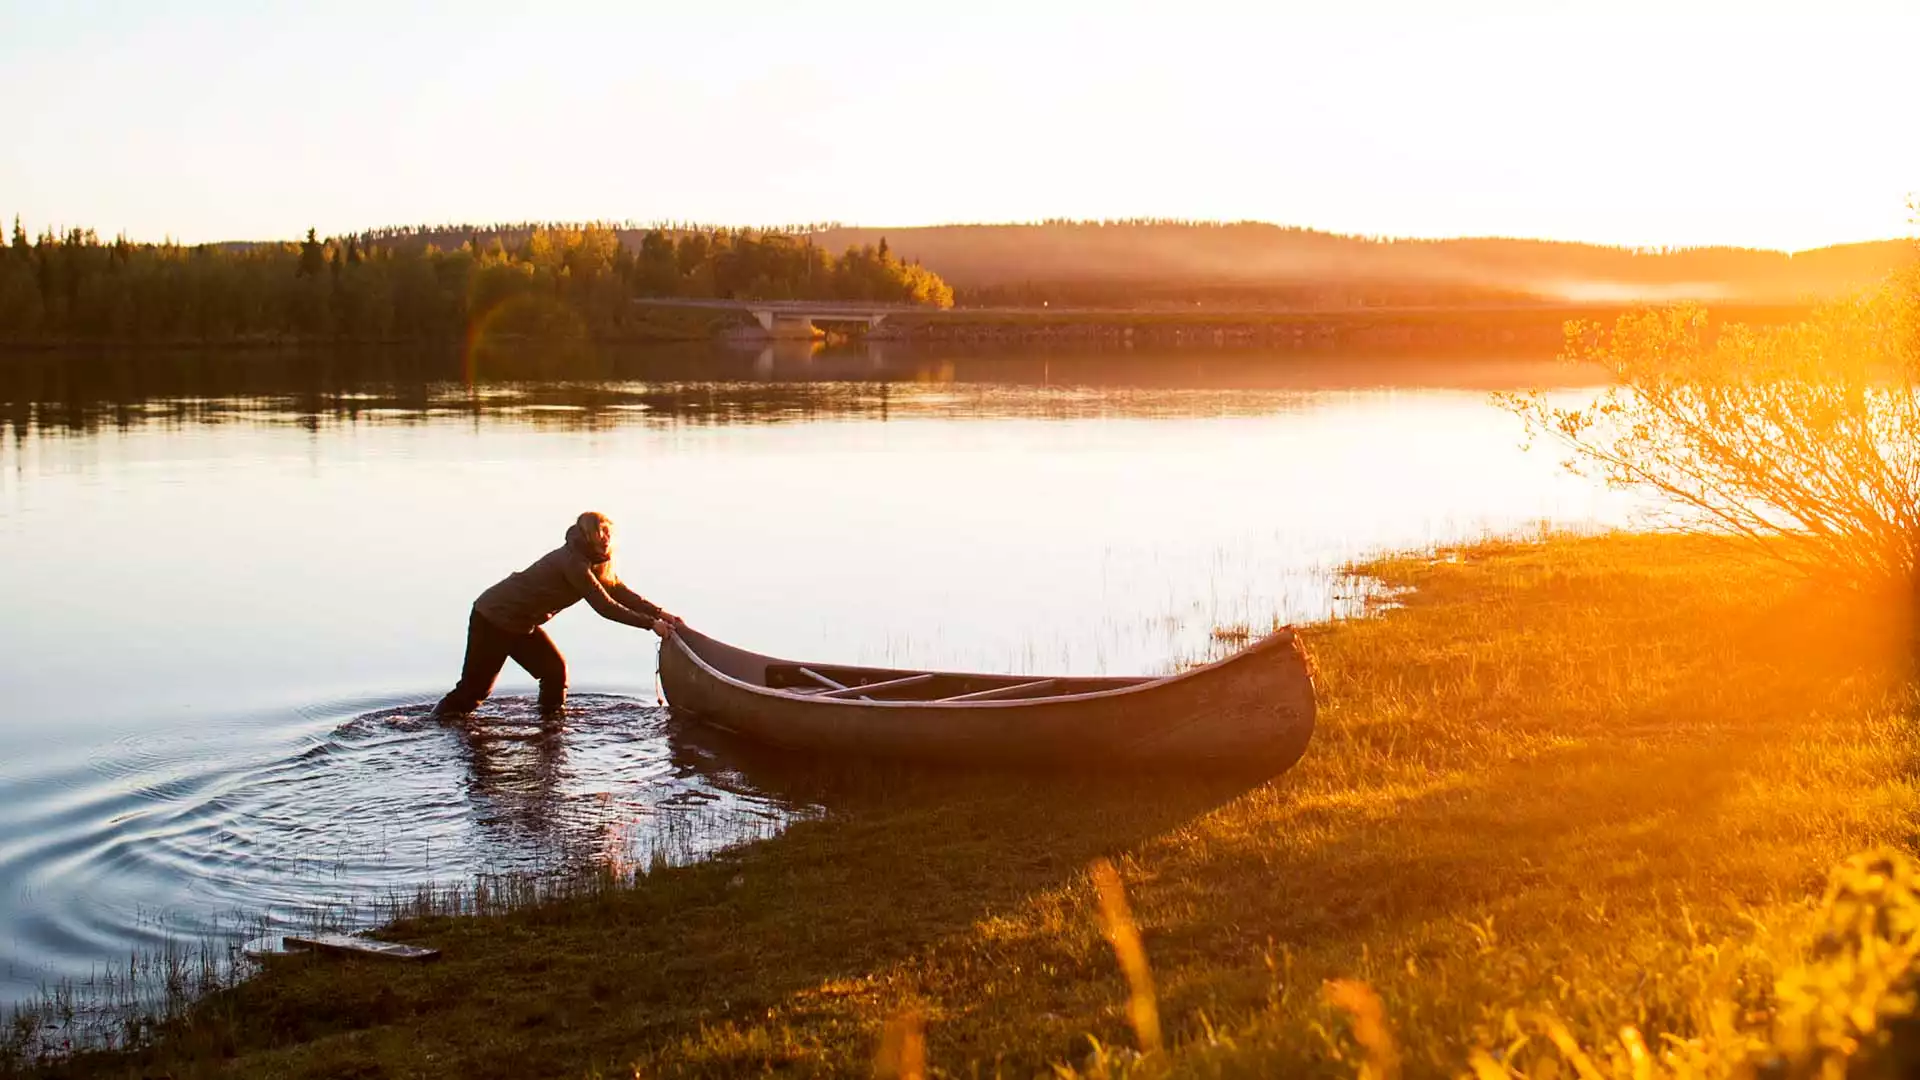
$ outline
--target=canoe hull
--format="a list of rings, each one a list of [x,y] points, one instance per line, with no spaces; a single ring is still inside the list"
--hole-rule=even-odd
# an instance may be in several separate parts
[[[821,754],[1000,764],[1096,765],[1284,771],[1305,752],[1317,712],[1310,663],[1292,630],[1283,630],[1231,657],[1175,676],[1154,680],[1105,680],[1113,688],[1028,700],[950,702],[823,700],[763,685],[766,670],[791,663],[749,653],[688,630],[662,644],[660,671],[666,696],[675,713],[772,745]],[[864,682],[911,673],[861,669]]]

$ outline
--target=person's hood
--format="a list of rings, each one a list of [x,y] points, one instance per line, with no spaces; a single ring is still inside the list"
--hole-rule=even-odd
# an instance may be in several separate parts
[[[609,554],[600,551],[587,537],[577,524],[568,526],[565,536],[566,545],[583,556],[590,563],[601,563],[609,560]]]

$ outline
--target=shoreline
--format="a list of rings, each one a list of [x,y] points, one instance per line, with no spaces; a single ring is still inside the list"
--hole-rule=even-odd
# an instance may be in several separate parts
[[[1472,307],[1353,308],[1318,311],[1252,310],[1136,310],[1116,314],[1092,310],[995,312],[961,310],[900,316],[871,336],[925,343],[1088,344],[1102,346],[1257,348],[1310,351],[1519,349],[1550,356],[1559,353],[1569,321],[1608,322],[1643,305],[1611,304],[1543,304]],[[1713,326],[1736,322],[1767,324],[1791,322],[1805,316],[1807,305],[1759,304],[1706,305]]]
[[[1260,349],[1342,352],[1358,350],[1435,349],[1449,351],[1500,348],[1557,356],[1568,320],[1607,322],[1644,304],[1545,304],[1475,307],[1355,308],[1302,311],[1251,309],[1135,309],[1117,310],[965,309],[900,311],[872,332],[833,331],[831,336],[845,340],[926,345],[1063,345],[1101,348]],[[481,347],[560,349],[718,344],[765,345],[784,340],[762,329],[742,312],[651,307],[644,326],[624,334],[549,338],[499,335],[476,344]],[[477,346],[467,340],[303,338],[289,337],[236,339],[0,341],[0,356],[201,351],[260,353],[407,349],[460,352]],[[1808,303],[1705,304],[1712,326],[1739,323],[1770,325],[1800,320],[1811,308]]]

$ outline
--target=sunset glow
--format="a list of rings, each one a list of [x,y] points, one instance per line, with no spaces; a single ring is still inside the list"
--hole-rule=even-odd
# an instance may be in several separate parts
[[[0,1049],[0,1076],[850,1077],[1883,1080],[1920,1073],[1920,140],[1920,0],[969,0],[513,0],[0,0],[0,588]]]
[[[387,223],[591,219],[766,224],[830,221],[882,225],[1141,216],[1272,221],[1375,236],[1511,235],[1635,245],[1733,244],[1794,249],[1904,234],[1907,195],[1920,185],[1920,142],[1893,136],[1913,83],[1909,55],[1920,17],[1913,4],[1828,4],[1800,15],[1749,3],[1456,5],[1443,16],[1428,5],[1185,5],[1177,23],[1156,8],[1115,5],[969,5],[965,13],[875,4],[683,6],[580,3],[516,12],[464,5],[341,5],[294,14],[210,1],[185,14],[111,3],[12,4],[0,8],[0,98],[22,103],[0,148],[0,212],[153,239],[169,234],[197,241],[337,232]],[[47,95],[59,72],[93,72]]]

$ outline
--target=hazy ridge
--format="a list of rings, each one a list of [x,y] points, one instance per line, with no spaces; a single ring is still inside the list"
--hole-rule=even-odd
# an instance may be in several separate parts
[[[1094,306],[1234,306],[1291,308],[1551,302],[1611,303],[1676,300],[1773,303],[1833,297],[1871,284],[1917,256],[1913,242],[1902,239],[1843,244],[1797,252],[1731,247],[1645,250],[1584,243],[1505,238],[1407,239],[1360,237],[1271,224],[1127,221],[884,227],[816,226],[781,229],[831,252],[886,242],[900,258],[919,261],[954,286],[960,305],[1067,303]],[[513,243],[537,226],[422,226],[372,231],[384,243],[429,243],[451,249],[476,237]],[[637,248],[649,227],[616,227],[623,245]],[[681,225],[667,230],[676,234],[701,228]]]
[[[902,257],[920,259],[958,289],[975,290],[1025,285],[1124,285],[1149,290],[1193,286],[1278,288],[1331,283],[1435,290],[1442,297],[1462,291],[1546,300],[1607,302],[1676,299],[1778,301],[1831,296],[1870,284],[1915,257],[1915,247],[1905,239],[1838,245],[1797,253],[1725,247],[1648,251],[1579,243],[1497,238],[1430,240],[1372,239],[1255,223],[1219,225],[1156,222],[1111,224],[1065,223],[891,229],[841,228],[818,234],[817,242],[832,248],[876,242],[882,234]]]

